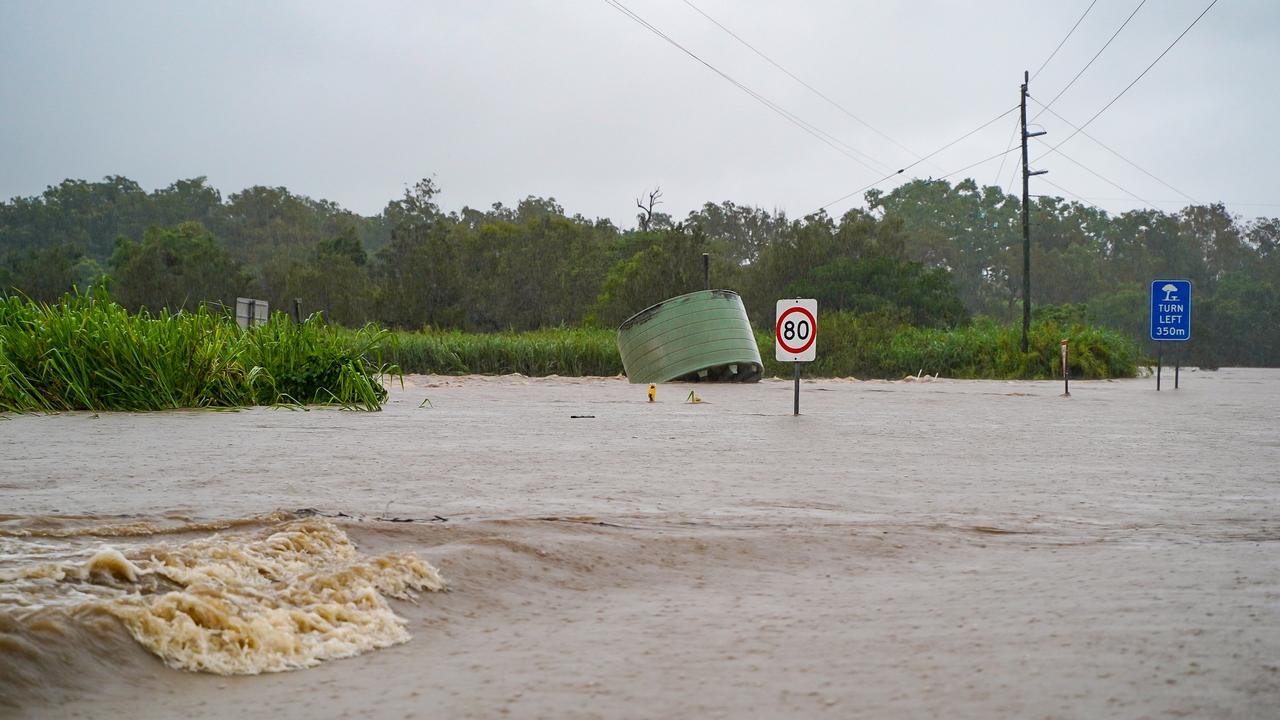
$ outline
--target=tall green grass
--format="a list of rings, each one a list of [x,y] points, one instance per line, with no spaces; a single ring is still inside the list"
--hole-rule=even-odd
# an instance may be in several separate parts
[[[528,376],[611,376],[621,374],[623,369],[616,343],[616,333],[609,329],[559,328],[517,333],[480,334],[432,330],[415,333],[396,333],[394,342],[386,350],[387,359],[408,373],[467,374],[503,374],[518,373]]]
[[[1059,340],[1070,340],[1072,377],[1081,379],[1131,377],[1136,374],[1137,347],[1117,332],[1046,320],[1033,324],[1028,354],[1020,352],[1020,326],[981,321],[965,327],[947,330],[908,327],[891,315],[830,313],[821,316],[818,359],[806,367],[806,375],[820,377],[898,378],[922,372],[956,378],[1059,378]],[[584,376],[609,376],[623,373],[614,330],[560,328],[523,333],[472,334],[455,331],[398,332],[386,352],[388,359],[406,372],[446,374],[504,374]],[[774,340],[770,332],[758,332],[757,339],[767,375],[790,376],[791,366],[774,361]]]
[[[381,364],[380,352],[386,333],[375,329],[340,333],[315,317],[296,325],[280,314],[265,325],[243,332],[227,317],[202,309],[194,313],[131,314],[101,292],[67,297],[57,304],[40,304],[16,297],[0,297],[0,411],[135,410],[289,404],[333,404],[353,409],[378,410],[387,395],[381,379],[398,369]]]

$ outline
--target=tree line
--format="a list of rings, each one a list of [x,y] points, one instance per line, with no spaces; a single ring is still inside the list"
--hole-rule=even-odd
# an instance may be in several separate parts
[[[374,216],[360,216],[333,203],[292,193],[287,188],[255,186],[225,197],[202,178],[184,179],[149,193],[127,177],[111,176],[97,182],[70,179],[37,195],[0,203],[0,292],[21,293],[38,301],[55,301],[70,289],[104,282],[114,298],[129,309],[192,309],[203,303],[231,304],[238,295],[267,299],[275,309],[291,309],[297,297],[304,312],[323,311],[332,322],[352,326],[372,321],[391,328],[456,328],[473,331],[520,330],[566,325],[613,326],[649,304],[703,287],[701,254],[710,254],[712,285],[739,290],[754,322],[768,326],[777,297],[817,297],[824,311],[840,309],[892,324],[953,328],[981,315],[1009,322],[1021,317],[1022,252],[1019,198],[969,181],[915,180],[888,192],[868,191],[865,207],[835,217],[822,212],[799,218],[730,202],[708,203],[679,220],[661,212],[660,191],[649,192],[631,229],[566,212],[554,199],[531,196],[510,207],[441,209],[433,180],[421,180]],[[1032,200],[1032,302],[1036,313],[1123,330],[1155,354],[1146,338],[1148,285],[1154,278],[1188,278],[1195,284],[1194,336],[1183,361],[1204,366],[1280,364],[1280,218],[1242,219],[1220,204],[1192,205],[1174,213],[1145,209],[1114,215],[1081,203],[1043,196]]]

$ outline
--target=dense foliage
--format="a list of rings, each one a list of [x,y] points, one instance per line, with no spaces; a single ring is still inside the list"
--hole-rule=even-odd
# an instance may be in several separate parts
[[[1030,354],[1020,353],[1020,325],[999,325],[987,319],[965,327],[949,329],[911,327],[895,312],[864,313],[833,312],[821,315],[821,353],[804,371],[810,377],[902,378],[906,374],[930,373],[956,378],[1056,378],[1059,374],[1059,340],[1068,339],[1071,344],[1071,373],[1076,378],[1111,378],[1132,376],[1137,362],[1137,347],[1116,331],[1089,328],[1049,319],[1033,323]],[[413,373],[608,376],[624,372],[612,329],[575,329],[559,328],[520,333],[465,333],[457,330],[397,334],[386,355],[405,371]],[[768,331],[758,331],[757,340],[767,376],[791,376],[791,365],[774,362],[774,339]]]
[[[926,269],[922,264],[882,256],[856,260],[844,257],[813,269],[803,278],[787,286],[786,296],[815,298],[824,315],[831,311],[848,311],[858,314],[899,310],[908,324],[927,327],[953,327],[968,322],[968,315],[955,290],[948,272],[940,269]]]
[[[841,308],[874,325],[886,316],[919,328],[964,328],[972,317],[1008,324],[1021,317],[1021,235],[1019,199],[976,183],[916,180],[885,193],[867,193],[868,210],[852,210],[837,218],[820,213],[800,219],[732,203],[708,204],[678,221],[659,212],[645,212],[633,230],[567,213],[554,200],[531,197],[511,206],[445,212],[436,204],[436,185],[424,179],[373,217],[361,217],[332,203],[295,195],[284,188],[254,187],[224,197],[200,177],[148,192],[127,178],[109,177],[100,182],[69,180],[38,195],[0,203],[0,292],[16,290],[43,302],[106,277],[111,294],[128,308],[177,311],[248,294],[290,311],[298,298],[303,312],[323,311],[332,322],[356,327],[372,320],[391,328],[522,332],[548,327],[610,327],[649,304],[702,287],[702,252],[711,254],[713,285],[739,290],[754,322],[768,328],[776,298],[798,295],[818,296],[824,310]],[[1176,213],[1141,209],[1114,216],[1085,205],[1044,196],[1033,201],[1032,306],[1071,305],[1080,322],[1116,329],[1152,357],[1156,347],[1146,339],[1148,284],[1157,277],[1189,278],[1195,283],[1194,337],[1183,361],[1206,366],[1280,364],[1280,219],[1241,220],[1219,205],[1192,205]]]
[[[1060,340],[1070,341],[1069,365],[1072,378],[1098,379],[1133,377],[1138,359],[1136,346],[1131,340],[1113,330],[1072,325],[1050,320],[1033,322],[1029,338],[1029,353],[1020,351],[1021,324],[1000,325],[987,318],[954,330],[905,325],[891,313],[833,313],[820,316],[820,351],[815,362],[805,367],[806,376],[900,379],[906,375],[937,374],[951,378],[1009,379],[1048,379],[1060,377]],[[767,375],[787,376],[790,368],[773,360],[773,337],[762,333],[758,338]]]
[[[45,305],[16,297],[0,298],[0,411],[132,410],[288,404],[334,404],[350,408],[377,410],[387,395],[381,378],[394,368],[376,364],[383,333],[373,330],[342,333],[324,324],[317,316],[297,325],[283,316],[249,331],[241,331],[228,317],[207,310],[132,314],[100,293],[66,297],[62,302]]]

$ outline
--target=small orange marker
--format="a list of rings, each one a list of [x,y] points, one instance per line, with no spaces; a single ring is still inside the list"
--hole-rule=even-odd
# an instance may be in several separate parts
[[[649,402],[654,402],[656,397],[656,384],[650,384],[648,390],[648,398]]]

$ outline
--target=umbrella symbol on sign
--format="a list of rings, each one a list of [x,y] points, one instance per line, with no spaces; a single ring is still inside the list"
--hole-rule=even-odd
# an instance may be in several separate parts
[[[1165,294],[1163,301],[1166,302],[1171,302],[1179,300],[1174,293],[1177,293],[1178,287],[1172,284],[1165,284],[1161,289]]]

